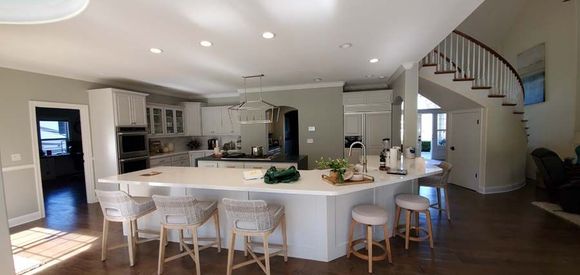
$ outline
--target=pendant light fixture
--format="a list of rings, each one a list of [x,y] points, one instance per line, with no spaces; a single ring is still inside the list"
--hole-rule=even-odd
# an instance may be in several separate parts
[[[89,0],[2,0],[0,3],[0,24],[41,24],[57,22],[72,18],[85,10],[89,3]]]
[[[239,121],[241,125],[258,124],[268,124],[274,122],[274,113],[276,113],[276,122],[279,117],[279,108],[275,105],[263,100],[262,95],[263,90],[262,87],[262,79],[265,74],[258,74],[260,75],[243,76],[244,83],[243,100],[241,103],[228,107],[229,112],[238,112]],[[247,91],[247,80],[257,78],[259,79],[259,83],[258,100],[248,100]]]

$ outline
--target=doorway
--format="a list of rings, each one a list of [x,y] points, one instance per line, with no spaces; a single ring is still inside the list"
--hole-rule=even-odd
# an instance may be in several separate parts
[[[74,223],[74,219],[68,219],[69,215],[73,218],[78,204],[96,203],[96,195],[94,191],[94,173],[92,163],[92,147],[90,133],[90,125],[88,105],[33,101],[29,101],[29,109],[33,157],[35,172],[35,178],[38,207],[42,218],[54,214],[54,221]],[[67,224],[58,224],[63,227]]]
[[[45,208],[45,214],[49,222],[51,217],[57,215],[62,219],[63,216],[75,211],[77,206],[87,204],[82,138],[80,110],[36,107],[37,144],[39,153],[43,200]]]
[[[438,108],[437,110],[419,110],[419,123],[421,142],[421,156],[426,159],[438,160],[442,161],[446,159],[447,131],[447,114]]]
[[[296,110],[285,112],[284,117],[284,153],[288,156],[294,156],[299,154],[299,138],[298,115],[298,111]]]

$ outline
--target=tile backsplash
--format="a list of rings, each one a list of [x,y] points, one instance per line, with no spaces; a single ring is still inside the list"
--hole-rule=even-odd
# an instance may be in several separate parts
[[[149,141],[160,141],[162,146],[162,147],[169,143],[174,143],[174,152],[182,151],[186,151],[190,150],[187,145],[191,140],[196,139],[200,142],[200,150],[208,150],[208,145],[207,140],[213,138],[217,138],[219,141],[220,147],[225,143],[231,142],[231,141],[235,142],[240,139],[240,136],[206,136],[192,137],[186,136],[188,137],[161,137],[157,138],[155,137],[149,138]]]

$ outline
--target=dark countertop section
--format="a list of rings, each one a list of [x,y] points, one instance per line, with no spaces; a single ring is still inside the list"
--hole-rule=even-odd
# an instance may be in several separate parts
[[[238,158],[230,159],[232,158],[226,158],[216,157],[213,155],[201,158],[196,159],[196,161],[222,161],[245,162],[269,162],[292,163],[298,163],[298,169],[307,169],[308,163],[308,155],[299,155],[287,156],[283,154],[279,154],[274,156],[270,159],[260,159],[246,158],[242,159]]]

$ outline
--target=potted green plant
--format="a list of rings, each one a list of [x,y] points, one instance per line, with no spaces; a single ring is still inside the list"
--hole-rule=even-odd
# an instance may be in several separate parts
[[[326,160],[321,157],[320,161],[316,161],[317,169],[330,169],[329,178],[335,181],[340,183],[344,182],[344,175],[349,165],[347,160],[342,158],[334,159],[329,158]]]

